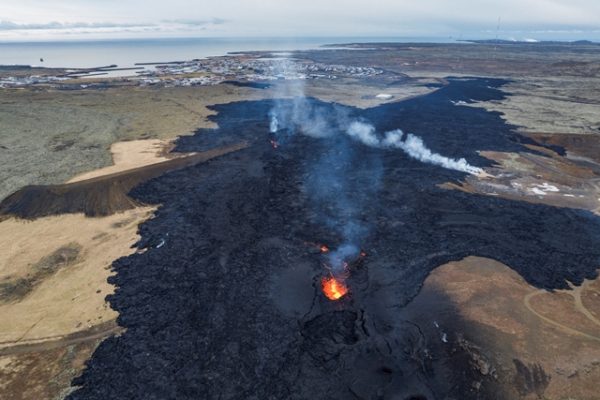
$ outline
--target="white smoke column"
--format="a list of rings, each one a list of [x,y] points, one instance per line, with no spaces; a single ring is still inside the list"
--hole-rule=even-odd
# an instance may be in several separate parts
[[[279,129],[279,124],[278,119],[276,113],[272,111],[270,114],[271,119],[270,122],[270,132],[272,133],[276,133]]]
[[[305,75],[299,73],[293,60],[289,59],[280,59],[268,67],[272,69],[277,81],[275,88],[275,102],[274,107],[269,111],[270,121],[270,132],[275,134],[280,130],[293,129],[298,125],[298,121],[302,121],[304,116],[307,112],[307,102],[305,98]]]
[[[275,96],[274,105],[269,114],[270,122],[269,127],[270,133],[281,139],[299,132],[305,135],[316,138],[323,138],[333,136],[338,130],[339,120],[343,118],[343,112],[339,107],[334,107],[335,112],[332,114],[331,108],[314,105],[312,100],[306,97],[305,90],[306,74],[300,71],[296,62],[291,59],[284,59],[276,62],[272,67],[278,80],[275,89]]]
[[[296,108],[296,102],[304,97],[304,91],[303,82],[289,78],[295,75],[295,69],[291,60],[287,59],[277,60],[277,61],[268,67],[273,71],[278,81],[275,87],[275,102],[274,106],[269,113],[270,121],[269,128],[271,133],[275,134],[281,129],[285,129],[290,128]],[[293,105],[287,105],[284,99],[293,99]]]
[[[343,115],[332,115],[330,110],[314,107],[305,96],[304,81],[306,77],[298,72],[293,60],[280,60],[276,66],[279,78],[283,78],[285,83],[278,86],[278,98],[270,112],[270,124],[269,129],[272,134],[279,135],[279,129],[299,131],[306,135],[317,138],[323,138],[333,135],[339,128],[345,119]],[[480,168],[472,166],[463,158],[454,159],[432,152],[424,143],[420,137],[409,133],[403,141],[404,133],[400,130],[390,131],[385,134],[383,139],[378,138],[374,125],[359,121],[354,121],[347,125],[346,134],[370,147],[389,148],[397,148],[402,150],[411,157],[423,162],[475,175],[479,175],[484,171]]]
[[[398,129],[397,130],[386,132],[385,137],[382,142],[382,146],[385,147],[399,147],[399,144],[402,140],[402,138],[404,134],[402,130]]]
[[[475,175],[479,175],[484,171],[480,168],[472,166],[463,158],[457,159],[449,158],[433,152],[426,146],[421,138],[409,133],[403,141],[404,133],[400,130],[389,131],[385,134],[382,141],[376,136],[374,125],[356,121],[352,123],[345,132],[351,137],[370,147],[391,148],[397,148],[402,150],[409,156],[422,162],[440,166],[449,169],[464,172]]]
[[[368,123],[358,120],[351,121],[349,113],[341,108],[320,106],[305,96],[305,76],[299,74],[292,60],[284,60],[277,65],[278,77],[284,81],[277,84],[273,107],[269,113],[270,120],[269,129],[279,142],[297,133],[317,138],[323,138],[345,133],[353,139],[373,148],[399,148],[411,157],[424,162],[473,174],[479,174],[483,170],[471,166],[463,159],[456,160],[434,153],[426,147],[422,140],[411,133],[403,140],[404,133],[400,130],[387,132],[382,139],[377,135],[375,127]],[[343,188],[350,182],[346,179],[344,168],[345,155],[352,154],[346,146],[346,141],[341,141],[337,148],[323,154],[319,162],[320,171],[305,184],[313,200],[318,204],[332,204],[331,215],[324,213],[325,221],[335,229],[346,242],[327,256],[332,273],[339,279],[344,277],[346,262],[357,257],[360,251],[357,245],[368,229],[360,219],[361,196],[343,196],[346,190],[333,191],[333,187]],[[362,192],[376,193],[380,180],[379,169],[374,164],[369,167],[372,174],[370,183],[362,186]]]
[[[407,134],[406,139],[401,141],[403,135],[402,131],[397,130],[386,133],[383,143],[385,147],[392,147],[399,148],[411,157],[423,162],[443,167],[449,169],[464,172],[475,175],[481,174],[483,170],[477,167],[471,166],[464,158],[456,159],[449,158],[433,152],[426,146],[421,138],[412,134]]]
[[[346,132],[350,136],[358,140],[364,144],[371,147],[380,147],[380,142],[375,133],[375,128],[373,125],[361,122],[356,121],[351,123]]]

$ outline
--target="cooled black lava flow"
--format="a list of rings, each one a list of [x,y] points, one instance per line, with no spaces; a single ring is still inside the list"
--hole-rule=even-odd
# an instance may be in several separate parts
[[[452,369],[470,367],[446,365],[434,372],[414,365],[417,344],[424,347],[419,329],[401,320],[402,307],[416,294],[428,273],[440,264],[469,255],[489,257],[505,263],[538,288],[556,289],[594,277],[600,262],[600,221],[591,213],[439,189],[436,184],[462,178],[463,174],[414,161],[399,151],[369,149],[342,136],[331,139],[315,139],[298,135],[276,151],[270,147],[267,116],[271,101],[235,102],[215,107],[219,130],[203,130],[179,140],[178,151],[195,151],[242,139],[250,141],[250,148],[196,166],[169,173],[135,188],[132,195],[142,202],[162,204],[155,218],[142,225],[140,246],[149,250],[114,262],[116,293],[109,298],[112,307],[119,312],[119,324],[128,329],[123,335],[105,340],[96,351],[83,375],[73,383],[84,386],[70,395],[69,399],[294,399],[409,396],[408,388],[441,398],[466,384],[463,398],[475,398],[467,389],[470,382],[448,382]],[[498,115],[478,108],[455,106],[450,101],[501,98],[500,80],[452,80],[450,85],[428,96],[363,111],[351,109],[349,114],[370,120],[381,130],[402,128],[420,135],[432,150],[454,157],[466,157],[472,164],[484,165],[488,162],[476,154],[475,150],[526,151]],[[319,256],[307,251],[306,241],[324,242],[333,247],[342,240],[322,223],[303,185],[323,152],[334,151],[342,140],[351,154],[344,167],[352,184],[338,196],[359,196],[366,168],[376,159],[384,166],[380,193],[364,205],[360,217],[372,230],[361,246],[370,254],[350,280],[352,295],[338,304],[325,301],[315,285],[322,271]]]

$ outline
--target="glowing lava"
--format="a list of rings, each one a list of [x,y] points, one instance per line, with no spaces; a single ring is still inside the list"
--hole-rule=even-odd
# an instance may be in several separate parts
[[[270,140],[271,146],[275,149],[277,149],[279,145],[277,141],[275,140]]]
[[[344,296],[348,293],[348,289],[345,284],[335,278],[333,276],[329,277],[323,277],[321,281],[323,291],[327,298],[331,300],[338,300]]]
[[[322,253],[326,253],[330,251],[329,250],[328,246],[325,245],[321,245],[319,248]]]

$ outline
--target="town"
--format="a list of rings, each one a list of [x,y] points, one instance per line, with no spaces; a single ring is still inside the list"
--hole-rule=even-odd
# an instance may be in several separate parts
[[[64,69],[61,74],[45,74],[43,69],[35,69],[36,75],[20,74],[14,77],[9,74],[0,75],[0,88],[14,88],[38,85],[50,86],[60,89],[90,88],[112,84],[124,84],[144,86],[163,86],[168,87],[181,86],[215,85],[228,81],[256,83],[278,80],[311,79],[366,78],[384,74],[383,70],[377,68],[327,64],[296,60],[292,58],[266,58],[235,55],[185,61],[178,61],[159,63],[141,63],[132,68],[109,68],[103,67],[86,69],[82,72],[78,70]]]

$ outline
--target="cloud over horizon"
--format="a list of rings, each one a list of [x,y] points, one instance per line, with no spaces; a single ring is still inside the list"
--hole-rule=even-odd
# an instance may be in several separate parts
[[[474,4],[468,0],[425,0],[418,2],[407,0],[384,0],[368,3],[356,0],[331,0],[327,2],[308,0],[297,2],[281,0],[223,0],[219,2],[200,0],[192,2],[185,0],[171,0],[167,2],[152,2],[140,0],[21,0],[0,8],[0,40],[18,40],[60,38],[65,36],[96,37],[241,36],[472,36],[486,37],[496,34],[497,25],[500,18],[499,33],[501,37],[519,34],[535,33],[539,35],[566,33],[583,35],[600,32],[600,2],[591,0],[481,0]]]
[[[36,30],[59,29],[87,28],[96,29],[104,28],[133,27],[149,26],[147,24],[122,24],[106,22],[95,23],[83,22],[59,22],[55,21],[44,23],[18,23],[6,20],[0,20],[0,30]]]

